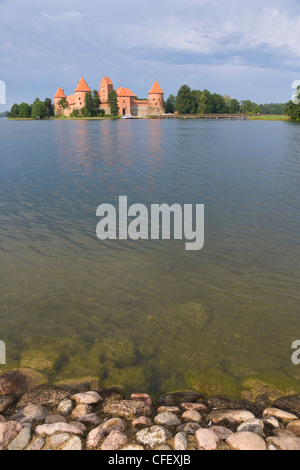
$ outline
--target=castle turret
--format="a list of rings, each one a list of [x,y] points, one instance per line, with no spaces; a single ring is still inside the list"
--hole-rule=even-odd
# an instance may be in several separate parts
[[[80,81],[79,81],[75,90],[75,105],[76,109],[80,109],[85,106],[85,97],[87,93],[91,93],[92,92],[88,85],[83,77],[81,77]]]
[[[100,89],[99,94],[101,101],[102,102],[106,102],[108,98],[109,93],[113,90],[113,84],[110,78],[104,76],[100,84]]]
[[[64,90],[62,90],[60,86],[59,86],[56,93],[54,97],[54,103],[55,115],[63,114],[62,113],[62,108],[58,103],[64,98],[66,98],[66,96],[64,92]]]
[[[164,93],[159,85],[157,81],[155,81],[148,95],[149,102],[149,106],[152,108],[156,108],[156,112],[163,113],[164,111]]]

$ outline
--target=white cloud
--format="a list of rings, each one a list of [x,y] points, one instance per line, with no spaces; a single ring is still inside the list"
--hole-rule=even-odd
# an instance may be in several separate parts
[[[82,14],[79,12],[75,10],[71,10],[73,11],[67,11],[62,13],[54,14],[50,14],[45,12],[41,12],[41,16],[49,20],[59,21],[66,20],[71,20],[75,19],[82,18]]]

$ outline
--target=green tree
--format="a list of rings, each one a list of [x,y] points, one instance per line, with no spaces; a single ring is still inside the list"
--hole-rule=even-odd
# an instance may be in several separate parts
[[[119,116],[118,96],[116,91],[115,90],[111,90],[108,96],[108,100],[107,101],[110,108],[110,113],[113,118]]]
[[[42,102],[37,98],[33,104],[32,107],[31,113],[31,117],[34,119],[38,119],[38,118],[42,119],[46,117],[47,115],[47,111],[44,103]]]
[[[227,113],[227,109],[225,100],[223,96],[219,94],[214,93],[212,96],[213,104],[213,112],[216,114],[225,114]]]
[[[51,99],[50,98],[46,98],[44,102],[44,103],[46,110],[47,116],[48,118],[52,116],[54,116],[54,106]]]
[[[93,93],[94,108],[95,116],[98,116],[100,111],[101,103],[102,105],[101,100],[99,94],[100,93],[96,90],[94,90]]]
[[[285,110],[286,114],[291,117],[291,120],[296,122],[300,122],[300,105],[295,104],[291,101],[287,103]]]
[[[173,114],[175,110],[176,104],[176,100],[175,96],[171,94],[168,98],[166,102],[165,103],[165,111],[168,115],[168,113],[172,113]]]
[[[93,117],[94,115],[94,101],[91,93],[86,93],[85,98],[84,116],[87,117]]]
[[[228,113],[232,114],[236,114],[240,112],[240,105],[239,101],[235,99],[231,99],[229,103],[228,109]]]
[[[192,107],[193,103],[193,99],[191,93],[191,88],[187,85],[183,85],[179,90],[176,99],[176,110],[177,110],[179,114],[191,114]]]
[[[22,118],[30,118],[31,116],[31,106],[28,104],[23,102],[23,103],[20,104],[19,111],[19,117]]]
[[[66,97],[62,98],[58,103],[58,104],[63,110],[64,108],[64,110],[69,108],[70,107]]]
[[[21,117],[19,116],[20,114],[20,106],[18,104],[14,104],[12,107],[10,112],[9,113],[9,117],[13,118],[15,119]]]
[[[206,89],[202,91],[201,96],[199,101],[198,112],[200,114],[212,114],[214,111],[214,104],[213,99],[211,93],[207,90]]]
[[[244,114],[255,114],[255,111],[257,111],[257,104],[250,101],[251,100],[246,100],[241,102],[241,113]],[[258,112],[260,112],[259,110]]]

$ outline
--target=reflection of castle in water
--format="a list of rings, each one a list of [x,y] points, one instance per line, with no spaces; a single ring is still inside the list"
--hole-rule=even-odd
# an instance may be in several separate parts
[[[140,117],[151,115],[157,115],[164,114],[164,93],[159,85],[156,80],[148,94],[148,100],[138,100],[136,95],[128,88],[120,87],[116,90],[118,98],[118,102],[120,114],[125,115],[130,115]],[[92,91],[82,76],[73,95],[66,96],[63,89],[59,87],[54,97],[55,115],[57,116],[61,115],[68,116],[75,110],[81,110],[85,105],[85,97],[87,93],[91,93]],[[99,96],[101,100],[101,107],[105,112],[106,114],[110,114],[110,109],[108,103],[108,95],[113,89],[113,83],[109,77],[103,77],[100,85]],[[69,107],[65,109],[59,104],[62,99],[66,99]]]

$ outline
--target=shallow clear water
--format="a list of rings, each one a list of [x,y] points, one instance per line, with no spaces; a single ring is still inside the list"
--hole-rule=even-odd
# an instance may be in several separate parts
[[[300,378],[300,368],[291,363],[291,343],[300,338],[299,239],[300,219],[300,126],[285,122],[148,120],[138,121],[78,121],[14,122],[0,119],[0,240],[0,267],[1,283],[0,338],[7,343],[8,368],[29,366],[42,371],[51,382],[90,376],[100,378],[100,383],[106,385],[120,383],[131,389],[154,392],[191,387],[204,387],[209,382],[213,391],[237,395],[245,378],[253,375],[279,377],[281,381]],[[117,205],[119,195],[127,195],[130,203],[206,204],[205,248],[198,252],[185,252],[183,241],[99,241],[96,236],[96,208],[105,201]]]

